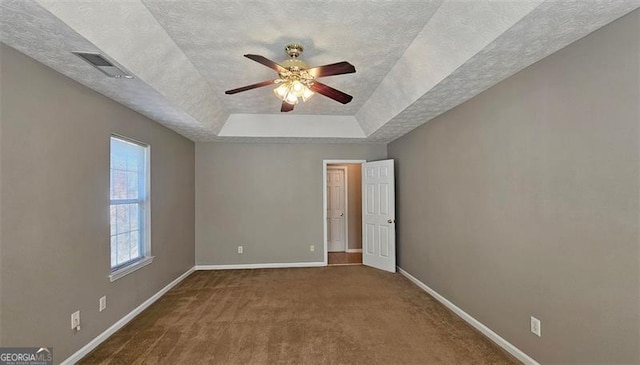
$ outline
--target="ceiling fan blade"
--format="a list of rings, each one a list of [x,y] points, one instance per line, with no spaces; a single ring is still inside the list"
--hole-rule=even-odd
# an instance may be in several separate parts
[[[312,91],[316,92],[339,102],[345,104],[349,103],[353,98],[353,97],[347,94],[326,85],[316,81],[310,87]]]
[[[233,94],[253,89],[266,86],[271,85],[275,83],[275,80],[268,80],[258,83],[249,85],[234,89],[225,91],[225,94]]]
[[[281,112],[288,112],[294,110],[294,105],[288,103],[284,101],[283,100],[281,108]]]
[[[259,55],[249,54],[245,54],[244,56],[248,58],[264,65],[280,73],[281,72],[287,71],[287,69],[273,61],[270,60],[265,57]]]
[[[356,71],[355,67],[349,63],[345,61],[316,67],[307,70],[310,74],[316,78],[328,76],[346,74],[351,73],[355,73]]]

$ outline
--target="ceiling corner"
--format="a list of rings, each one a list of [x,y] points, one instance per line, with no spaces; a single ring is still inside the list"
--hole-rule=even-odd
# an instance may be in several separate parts
[[[42,6],[103,52],[151,87],[182,111],[190,116],[205,128],[214,133],[219,131],[229,114],[220,98],[152,14],[141,0],[130,0],[122,2],[93,1],[87,4],[52,0],[35,0]]]

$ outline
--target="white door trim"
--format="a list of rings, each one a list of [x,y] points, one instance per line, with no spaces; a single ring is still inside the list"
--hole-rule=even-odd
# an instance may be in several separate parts
[[[345,223],[344,230],[345,252],[348,250],[349,246],[348,234],[349,228],[348,214],[349,210],[348,201],[348,170],[347,166],[328,166],[326,170],[342,170],[344,178],[343,183],[344,203]]]
[[[327,215],[327,198],[326,194],[327,188],[327,165],[332,164],[362,164],[368,161],[365,160],[323,160],[322,178],[323,184],[323,192],[322,190],[323,198],[323,243],[324,259],[323,261],[325,266],[328,265],[328,261],[327,222],[326,223]],[[345,179],[346,182],[346,176]]]

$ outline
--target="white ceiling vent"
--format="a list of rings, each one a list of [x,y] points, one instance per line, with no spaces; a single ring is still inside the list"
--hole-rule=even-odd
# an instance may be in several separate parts
[[[120,67],[115,65],[115,63],[109,60],[104,56],[100,54],[96,53],[80,52],[71,52],[73,53],[99,70],[105,74],[110,77],[119,78],[126,78],[130,79],[134,77],[129,74]]]

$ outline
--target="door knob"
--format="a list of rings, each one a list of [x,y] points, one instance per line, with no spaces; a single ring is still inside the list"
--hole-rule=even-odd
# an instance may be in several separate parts
[[[341,211],[340,216],[344,216],[344,212],[342,212]]]
[[[395,223],[395,220],[390,218],[391,219],[386,220],[388,221],[386,222],[390,224]]]

